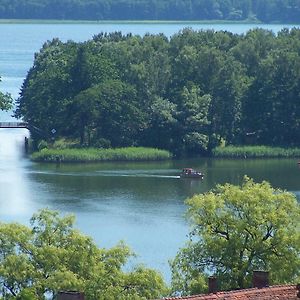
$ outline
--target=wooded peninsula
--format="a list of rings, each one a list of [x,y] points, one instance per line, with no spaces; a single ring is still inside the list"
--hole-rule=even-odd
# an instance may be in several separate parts
[[[107,34],[100,33],[91,40],[81,43],[70,41],[64,43],[57,39],[45,43],[39,53],[36,53],[34,63],[25,80],[17,104],[15,115],[41,130],[47,138],[63,138],[70,141],[74,141],[83,146],[98,148],[141,146],[170,150],[174,155],[191,154],[208,154],[219,144],[242,145],[260,145],[290,147],[300,147],[300,125],[300,29],[284,29],[276,35],[272,32],[261,29],[252,30],[240,36],[229,32],[197,31],[185,29],[168,38],[162,34],[141,36],[123,35],[119,32]]]
[[[45,19],[68,20],[226,20],[237,21],[248,20],[266,23],[272,22],[291,23],[300,23],[300,6],[298,0],[190,0],[95,0],[20,0],[0,0],[0,19]]]

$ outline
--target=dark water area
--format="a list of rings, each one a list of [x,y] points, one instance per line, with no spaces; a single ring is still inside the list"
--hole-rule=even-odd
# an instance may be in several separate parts
[[[123,239],[138,255],[134,263],[143,263],[162,272],[166,280],[170,282],[170,271],[168,263],[187,239],[188,225],[184,217],[186,209],[184,202],[190,196],[208,191],[217,184],[230,183],[237,184],[241,182],[245,173],[257,181],[267,180],[274,186],[293,192],[300,198],[300,170],[296,159],[261,159],[257,160],[243,159],[239,160],[207,159],[203,158],[162,162],[132,163],[70,164],[40,164],[31,162],[24,153],[24,138],[30,134],[26,129],[0,129],[0,221],[28,223],[30,218],[38,209],[47,208],[57,210],[64,214],[71,213],[76,216],[76,227],[93,238],[100,247],[111,247]],[[27,72],[33,63],[34,53],[38,51],[45,41],[57,37],[64,41],[68,40],[83,41],[102,31],[112,32],[117,30],[126,33],[141,34],[162,32],[169,36],[184,28],[226,30],[236,33],[244,33],[258,24],[134,24],[36,24],[28,24],[0,24],[0,74],[2,78],[0,88],[1,92],[10,92],[16,99]],[[179,179],[179,172],[184,167],[191,167],[199,169],[205,173],[204,180]],[[294,27],[282,25],[260,25],[275,32],[285,27]],[[6,113],[0,112],[0,121],[14,120],[11,112]]]

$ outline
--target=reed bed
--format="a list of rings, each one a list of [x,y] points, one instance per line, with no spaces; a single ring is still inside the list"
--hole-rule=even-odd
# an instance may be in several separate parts
[[[213,150],[213,156],[216,157],[240,158],[281,158],[296,157],[300,157],[300,148],[283,148],[279,147],[259,146],[227,146],[225,147],[218,147]]]
[[[172,156],[170,152],[163,150],[153,148],[135,147],[125,147],[127,148],[104,149],[89,148],[75,149],[42,149],[41,151],[33,153],[31,157],[33,161],[46,162],[90,162],[113,161],[148,161],[163,160],[170,159]]]

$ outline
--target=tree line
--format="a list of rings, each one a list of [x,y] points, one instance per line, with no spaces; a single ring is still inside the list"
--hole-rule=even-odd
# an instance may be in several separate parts
[[[9,19],[35,19],[84,20],[248,20],[258,20],[262,22],[278,22],[291,23],[300,21],[300,5],[298,0],[209,0],[140,0],[136,1],[130,0],[65,0],[0,0],[0,18]]]
[[[276,146],[299,146],[300,126],[300,29],[284,29],[276,35],[271,31],[255,29],[241,35],[220,31],[194,31],[190,29],[185,29],[168,39],[164,34],[139,36],[123,35],[119,32],[107,34],[100,33],[91,40],[81,43],[70,41],[64,43],[57,39],[45,43],[40,51],[36,53],[34,63],[23,84],[16,108],[15,115],[51,136],[51,130],[55,128],[55,134],[51,137],[64,137],[80,141],[81,145],[99,147],[145,146],[166,149],[176,154],[191,153],[195,154],[208,153],[217,145],[221,143],[236,145],[253,144]]]

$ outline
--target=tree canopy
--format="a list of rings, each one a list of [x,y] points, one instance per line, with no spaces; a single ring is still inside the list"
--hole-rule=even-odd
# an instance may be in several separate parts
[[[12,98],[10,94],[8,93],[4,93],[0,92],[0,110],[8,110],[12,108]],[[0,83],[1,81],[1,76],[0,78]]]
[[[61,290],[71,290],[84,291],[87,300],[105,299],[151,299],[161,297],[166,290],[162,277],[155,271],[138,265],[130,271],[126,272],[122,270],[127,261],[133,254],[125,244],[121,242],[116,246],[109,249],[97,247],[93,240],[73,228],[74,217],[69,215],[62,217],[57,212],[44,209],[33,215],[30,221],[30,227],[15,223],[0,223],[0,297],[4,299],[25,299],[36,300],[49,299],[49,296],[55,297],[56,293]]]
[[[30,124],[49,134],[54,127],[57,136],[78,140],[84,145],[93,146],[142,146],[163,148],[177,154],[190,153],[199,154],[208,152],[223,139],[227,144],[240,145],[248,143],[273,146],[294,147],[300,146],[300,104],[299,29],[284,29],[276,35],[271,31],[255,29],[241,35],[220,31],[194,31],[190,29],[183,29],[169,39],[162,34],[141,36],[123,35],[119,32],[107,34],[101,33],[84,43],[62,42],[58,39],[46,42],[35,58],[34,63],[25,80],[17,103],[16,116],[21,117]],[[251,141],[247,138],[251,132]]]
[[[172,268],[172,283],[174,291],[184,294],[192,294],[202,292],[205,288],[206,278],[213,273],[218,279],[221,290],[250,287],[252,271],[257,270],[269,271],[272,284],[299,282],[300,274],[300,208],[295,195],[282,190],[273,188],[268,182],[255,183],[252,179],[245,177],[241,186],[237,186],[229,184],[219,185],[213,191],[203,194],[194,196],[187,200],[188,209],[187,216],[191,223],[190,239],[186,246],[180,250],[171,264]]]
[[[58,1],[50,0],[0,0],[0,19],[48,19],[71,20],[234,20],[258,20],[265,23],[271,22],[296,23],[300,21],[300,8],[298,0],[190,0],[152,0],[150,1],[144,0],[62,0]]]

